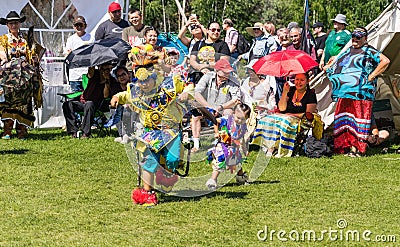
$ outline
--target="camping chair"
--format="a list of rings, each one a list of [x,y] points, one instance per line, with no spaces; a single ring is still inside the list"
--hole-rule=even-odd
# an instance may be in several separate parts
[[[94,115],[94,122],[92,127],[95,127],[98,131],[97,135],[100,136],[109,136],[111,132],[111,127],[104,127],[105,123],[107,123],[108,119],[106,115],[110,110],[108,106],[110,101],[110,99],[106,98],[108,99],[103,99],[103,100],[100,105],[96,111]],[[67,93],[58,93],[57,95],[63,96],[60,102],[63,103],[66,101],[70,101],[79,100],[81,95],[82,95],[83,91],[79,92]],[[88,82],[88,78],[86,74],[82,74],[82,86],[84,90],[87,88]],[[80,120],[81,120],[83,116],[83,112],[78,112],[76,113],[80,116],[77,119],[78,123],[77,123],[79,128],[80,126]]]
[[[312,136],[314,136],[316,140],[321,140],[323,135],[324,124],[322,121],[320,116],[316,113],[311,113],[307,112],[299,121],[297,132],[297,135],[295,140],[294,149],[292,155],[293,156],[301,155],[305,155],[304,146],[308,137],[310,133],[311,130],[312,132]]]

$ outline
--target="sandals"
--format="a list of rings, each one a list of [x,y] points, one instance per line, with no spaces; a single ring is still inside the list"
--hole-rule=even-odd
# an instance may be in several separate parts
[[[349,153],[345,154],[345,156],[353,158],[357,158],[362,157],[362,154],[360,152],[356,151],[357,152],[351,151]]]

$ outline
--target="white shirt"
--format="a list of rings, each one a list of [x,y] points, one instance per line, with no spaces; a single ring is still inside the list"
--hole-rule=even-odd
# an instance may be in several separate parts
[[[82,36],[80,37],[75,33],[68,38],[65,46],[64,53],[66,55],[68,55],[70,51],[74,50],[84,45],[90,44],[94,42],[94,38],[88,33],[86,33]],[[88,71],[88,67],[83,67],[85,68],[78,68],[70,69],[69,72],[69,81],[81,81],[82,79],[82,74],[86,74]]]

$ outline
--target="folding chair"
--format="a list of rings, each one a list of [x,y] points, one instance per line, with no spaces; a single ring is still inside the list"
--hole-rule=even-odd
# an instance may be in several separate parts
[[[107,98],[101,102],[94,115],[94,122],[92,127],[94,127],[98,130],[97,133],[98,136],[109,136],[111,132],[111,127],[105,127],[104,124],[108,122],[108,118],[105,114],[110,112],[109,105],[110,100],[111,99]],[[80,99],[80,97],[83,93],[83,91],[79,91],[81,92],[65,93],[58,93],[57,95],[63,96],[60,102],[63,103],[66,101],[75,101]],[[82,86],[84,90],[87,88],[88,82],[89,80],[86,74],[82,74]],[[83,116],[83,112],[77,112],[78,115],[77,120],[77,124],[79,128],[81,123],[80,120],[81,120]]]
[[[322,139],[324,123],[322,121],[320,116],[316,113],[311,113],[307,112],[299,121],[298,130],[297,129],[297,134],[294,146],[294,150],[292,156],[301,155],[305,155],[304,146],[309,135],[310,131],[312,131],[312,136],[313,136],[318,140]]]

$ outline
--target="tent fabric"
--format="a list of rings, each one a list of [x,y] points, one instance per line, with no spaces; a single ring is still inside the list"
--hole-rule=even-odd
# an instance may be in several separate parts
[[[400,99],[396,99],[393,94],[390,81],[394,76],[400,76],[400,56],[398,56],[400,49],[400,0],[395,0],[372,22],[365,27],[369,30],[368,39],[368,43],[379,50],[390,59],[391,63],[381,78],[378,78],[378,87],[376,95],[376,100],[383,99],[390,99],[395,125],[397,130],[400,130]],[[331,94],[331,84],[322,71],[315,79],[310,82],[310,87],[315,89],[317,97],[318,103],[317,107],[320,115],[325,124],[325,128],[329,127],[333,122],[334,118],[333,117],[336,106],[336,103],[332,101]],[[352,45],[350,40],[349,42],[343,50],[345,50]]]

